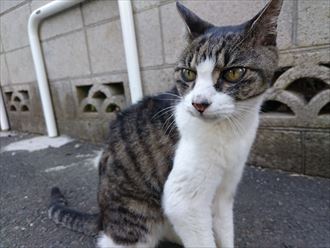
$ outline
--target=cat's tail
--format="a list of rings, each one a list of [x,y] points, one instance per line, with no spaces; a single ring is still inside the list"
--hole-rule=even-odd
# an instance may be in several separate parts
[[[98,224],[99,214],[89,214],[80,212],[66,207],[67,203],[66,199],[61,192],[58,187],[54,187],[51,191],[51,197],[50,204],[48,210],[48,214],[49,218],[53,220],[57,224],[59,224],[74,231],[80,232],[92,236],[97,235],[98,231]]]

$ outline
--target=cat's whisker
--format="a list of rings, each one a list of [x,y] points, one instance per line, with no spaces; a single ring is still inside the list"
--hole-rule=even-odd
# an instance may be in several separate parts
[[[254,109],[254,107],[247,104],[246,104],[239,103],[235,106],[239,108],[250,109]]]
[[[239,137],[238,129],[237,126],[232,119],[228,116],[227,115],[227,120],[230,128],[233,132],[235,136],[235,137]]]
[[[169,113],[171,111],[169,110],[163,113],[158,116],[159,118]]]
[[[266,117],[261,115],[267,113],[265,112],[259,111],[261,112],[259,112],[261,116],[260,119],[260,121],[261,119],[263,123],[267,125],[272,125],[272,124],[269,119],[265,118]]]
[[[236,107],[238,108],[247,109],[251,109],[254,108],[248,105],[237,104]]]
[[[175,119],[173,118],[172,122],[168,125],[165,131],[165,134],[170,134],[166,132],[169,130],[168,129],[175,123]]]
[[[247,107],[247,109],[241,108],[236,108],[238,112],[241,112],[243,114],[256,114],[256,111],[259,111],[259,115],[266,113],[264,112],[260,109],[261,110],[255,110],[250,108],[252,107]],[[270,125],[271,124],[269,120],[266,118],[262,118],[262,123],[263,121],[266,125]]]
[[[257,110],[253,107],[246,105],[237,105],[234,107],[238,110],[250,111],[251,113],[255,113],[256,111]]]
[[[173,118],[174,117],[174,113],[172,113],[165,121],[162,127],[162,129],[167,128],[165,130],[165,134],[168,128],[171,124],[172,123],[173,123],[174,120],[175,122],[175,118]],[[170,125],[168,125],[168,123],[172,118],[174,119],[171,121]]]
[[[174,120],[170,123],[169,128],[170,128],[168,132],[168,135],[170,135],[173,129],[173,128],[177,127],[175,125],[175,120]],[[164,132],[167,133],[167,130]]]
[[[243,127],[241,123],[242,119],[243,118],[237,118],[239,117],[234,114],[228,116],[226,115],[222,116],[225,117],[229,124],[232,130],[235,131],[236,136],[238,136],[238,137],[243,134],[245,129]]]
[[[233,115],[232,118],[236,120],[236,122],[240,129],[241,133],[241,134],[246,133],[246,129],[245,128],[242,124],[242,123],[244,120],[244,118],[240,115]]]
[[[233,131],[235,136],[237,136],[236,129],[236,128],[229,116],[225,115],[223,117],[225,118],[227,126],[228,124],[229,126],[229,128]]]
[[[175,124],[175,118],[173,118],[173,119],[169,125],[168,125],[167,129],[165,130],[165,134],[166,133],[169,135],[170,135],[172,128],[173,130],[173,125],[175,128],[174,122]],[[168,134],[167,131],[167,130],[168,128],[169,130]]]
[[[160,99],[157,100],[162,101],[164,100],[165,101],[178,101],[178,99],[164,98]]]
[[[162,109],[155,114],[151,119],[152,120],[158,116],[158,118],[159,117],[161,116],[172,110],[174,110],[175,106],[171,106],[167,107],[163,109]],[[160,114],[161,114],[161,115],[159,116],[158,115]],[[162,115],[161,113],[162,113],[163,113]]]
[[[245,116],[251,115],[261,114],[256,110],[246,109],[238,109],[236,114],[242,116],[247,117]]]
[[[236,108],[236,112],[241,113],[239,112],[251,114],[255,114],[257,112],[254,110],[248,109]]]
[[[178,99],[182,99],[182,96],[177,95],[172,93],[167,92],[165,93],[164,94],[164,95],[168,95],[177,97]]]
[[[236,121],[234,121],[236,120],[231,117],[233,116],[229,116],[229,119],[232,124],[233,125],[236,137],[240,137],[241,134],[240,129]]]

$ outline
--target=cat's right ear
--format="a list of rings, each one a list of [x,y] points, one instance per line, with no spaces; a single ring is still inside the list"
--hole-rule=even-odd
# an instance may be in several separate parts
[[[277,24],[283,2],[283,0],[269,0],[265,7],[253,18],[249,21],[247,26],[248,30],[247,29],[247,34],[254,43],[255,44],[267,46],[276,46],[277,28]]]
[[[215,26],[205,21],[200,18],[193,12],[177,1],[176,4],[178,11],[183,19],[187,27],[189,38],[191,40],[195,39],[197,37],[203,34],[209,29]]]

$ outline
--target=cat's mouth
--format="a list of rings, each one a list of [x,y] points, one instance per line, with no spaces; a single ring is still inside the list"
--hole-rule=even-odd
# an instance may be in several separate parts
[[[228,111],[230,110],[224,111],[206,111],[202,113],[199,112],[194,110],[195,109],[188,109],[188,111],[192,116],[202,120],[210,122],[215,121],[219,121],[226,120],[232,116],[233,111]]]

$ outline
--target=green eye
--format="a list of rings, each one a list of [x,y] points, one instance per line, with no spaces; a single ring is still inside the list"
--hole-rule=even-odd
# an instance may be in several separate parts
[[[196,79],[196,73],[193,71],[186,69],[182,69],[181,72],[181,76],[184,81],[188,82],[192,81]]]
[[[244,75],[246,71],[246,69],[244,68],[233,68],[224,72],[223,76],[222,76],[226,81],[231,82],[235,82],[241,79]]]

